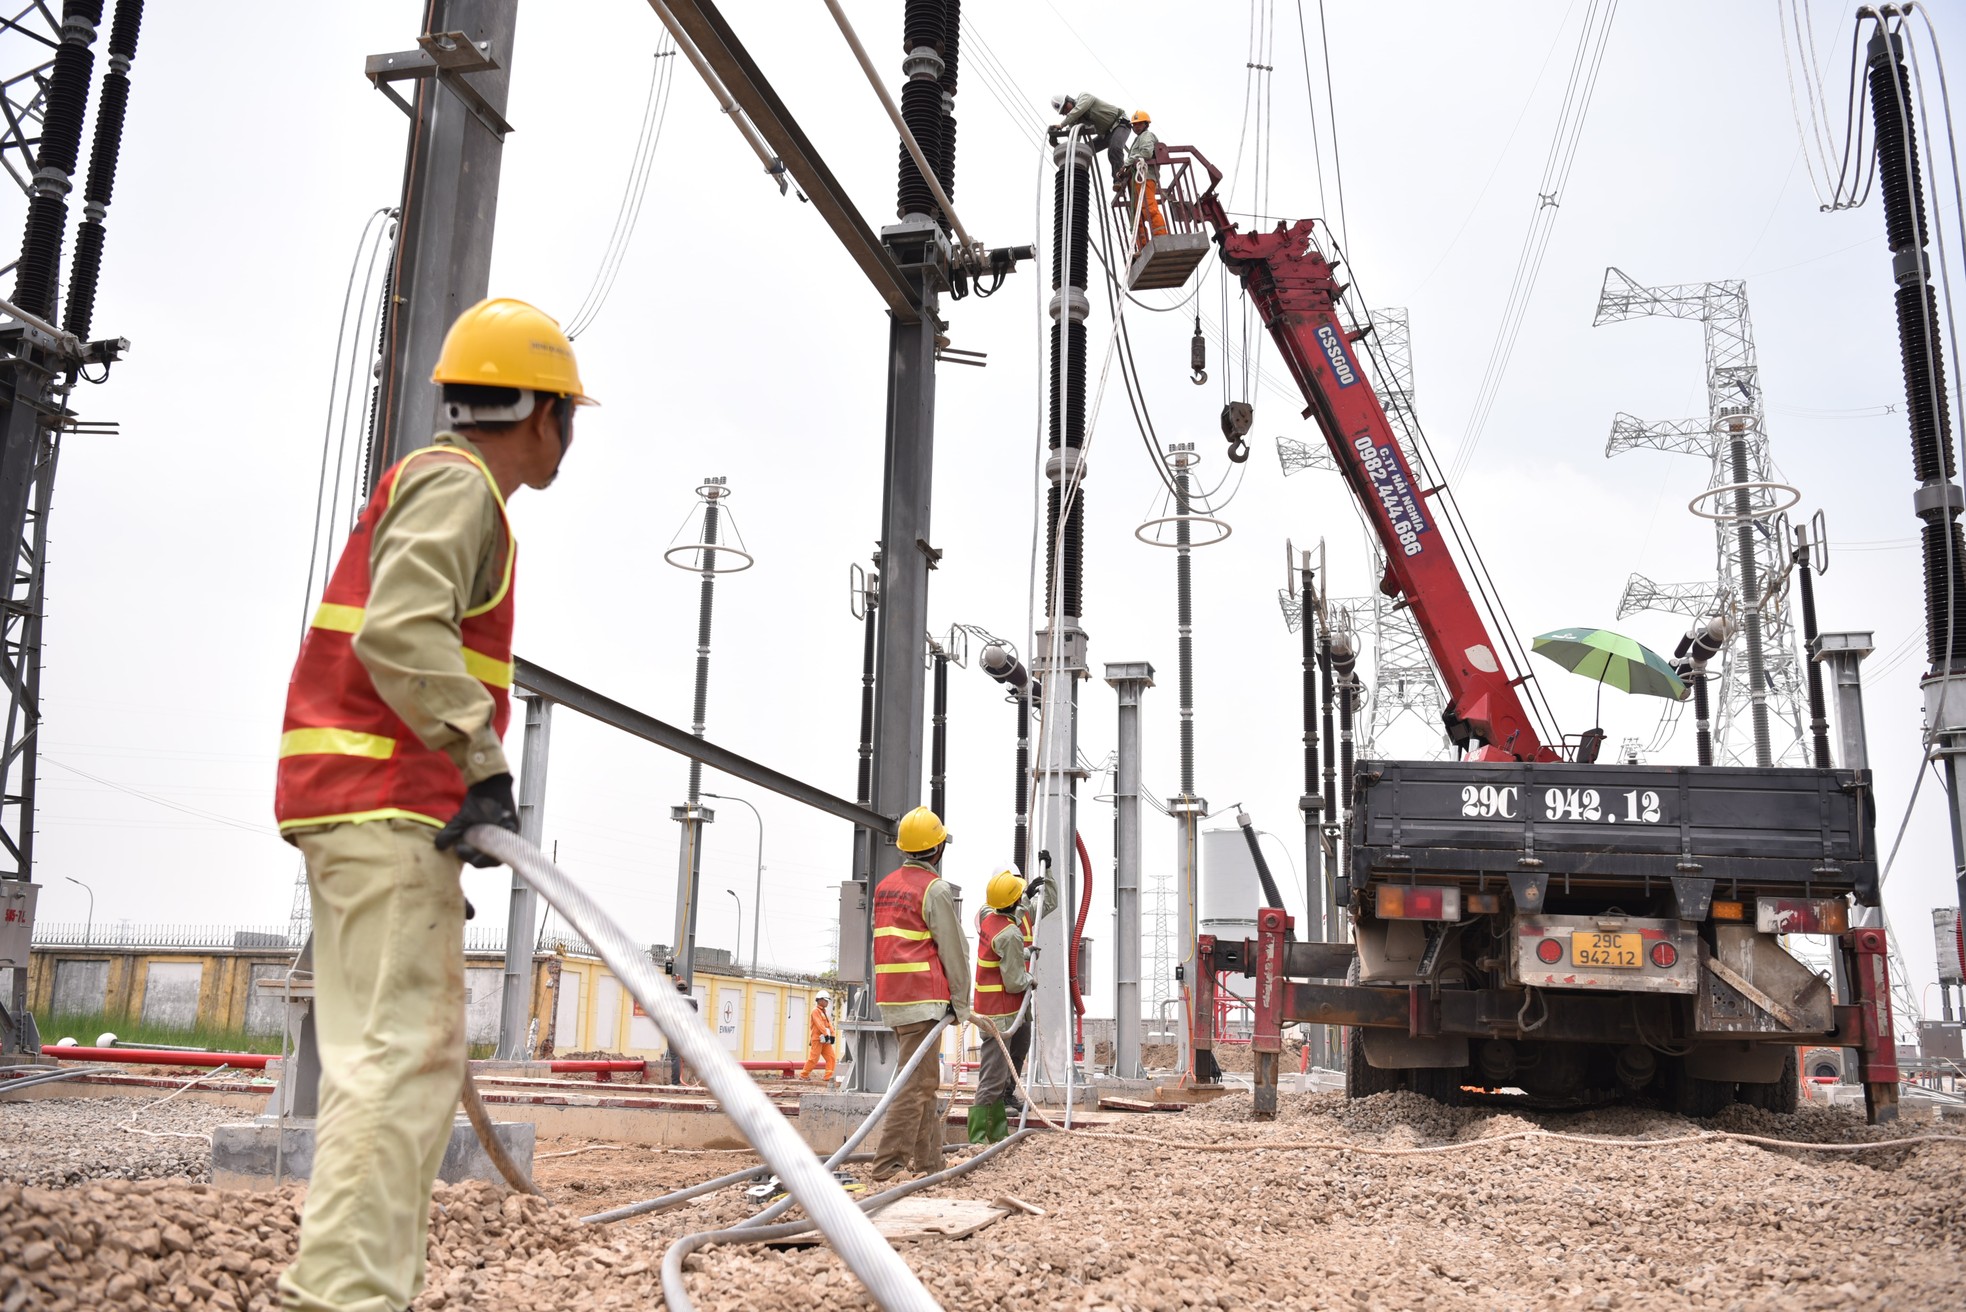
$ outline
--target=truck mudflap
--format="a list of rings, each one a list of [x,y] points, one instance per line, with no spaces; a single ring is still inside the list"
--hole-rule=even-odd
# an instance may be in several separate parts
[[[1645,1013],[1671,1004],[1671,995],[1530,988],[1438,989],[1428,985],[1387,986],[1298,981],[1285,973],[1291,953],[1287,940],[1294,922],[1283,910],[1267,908],[1258,911],[1258,939],[1230,942],[1202,935],[1195,964],[1198,990],[1212,996],[1214,980],[1231,969],[1256,980],[1252,1050],[1255,1054],[1254,1116],[1258,1119],[1274,1119],[1283,1028],[1295,1024],[1321,1024],[1393,1030],[1414,1037],[1524,1037],[1560,1042],[1650,1046],[1673,1036]],[[1815,1031],[1775,1028],[1748,1030],[1760,1042],[1856,1049],[1871,1124],[1897,1119],[1899,1074],[1896,1062],[1886,937],[1882,928],[1864,927],[1837,936],[1852,996],[1830,1006],[1825,1027]],[[1197,1007],[1190,1034],[1198,1054],[1212,1048],[1211,1008]],[[1765,998],[1784,1006],[1784,999],[1757,985],[1758,975],[1740,977]],[[1702,962],[1703,978],[1727,979]],[[1739,976],[1724,955],[1713,959]],[[1755,1001],[1730,983],[1743,1000]],[[1809,1020],[1822,1014],[1812,1006]]]

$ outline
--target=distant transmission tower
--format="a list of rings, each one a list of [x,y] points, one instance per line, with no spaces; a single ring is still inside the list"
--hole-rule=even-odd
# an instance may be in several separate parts
[[[1176,997],[1173,978],[1177,960],[1174,948],[1173,911],[1173,892],[1170,868],[1157,862],[1150,877],[1149,902],[1150,931],[1148,968],[1145,981],[1149,987],[1148,1007],[1156,1028],[1167,1014],[1167,1007]]]
[[[1366,716],[1359,728],[1358,754],[1365,757],[1378,756],[1383,736],[1410,717],[1433,744],[1429,751],[1411,754],[1430,760],[1446,753],[1441,716],[1446,702],[1425,643],[1409,609],[1398,606],[1375,586],[1388,567],[1382,551],[1374,544],[1372,585],[1365,595],[1332,599],[1331,608],[1350,613],[1354,628],[1371,643]],[[1411,465],[1424,482],[1429,482],[1414,429],[1414,381],[1408,311],[1402,307],[1373,310],[1369,316],[1380,345],[1386,376],[1381,376],[1375,356],[1363,356],[1389,421]],[[1329,449],[1279,437],[1277,445],[1285,476],[1307,469],[1336,471]]]
[[[1702,456],[1709,461],[1708,491],[1728,490],[1703,499],[1716,533],[1716,580],[1710,583],[1660,585],[1637,573],[1630,577],[1617,611],[1620,618],[1643,609],[1698,617],[1724,608],[1735,617],[1742,640],[1725,648],[1716,685],[1713,734],[1716,765],[1808,765],[1809,757],[1798,657],[1785,593],[1760,605],[1763,583],[1781,573],[1788,547],[1775,519],[1788,492],[1775,479],[1765,427],[1755,350],[1744,283],[1739,280],[1644,288],[1615,267],[1607,271],[1594,325],[1652,316],[1700,321],[1704,327],[1709,414],[1707,418],[1649,423],[1620,412],[1613,421],[1605,456],[1643,449]]]

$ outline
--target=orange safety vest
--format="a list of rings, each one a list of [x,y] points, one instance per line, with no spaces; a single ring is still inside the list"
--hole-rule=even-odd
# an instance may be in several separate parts
[[[951,1001],[951,989],[934,939],[924,913],[926,892],[940,877],[934,872],[919,866],[903,864],[880,881],[874,892],[874,927],[875,1001],[882,1005],[905,1005]]]
[[[1014,926],[1019,930],[1027,952],[1033,941],[1032,923],[1027,914],[1014,921],[1000,910],[986,909],[979,919],[979,936],[973,1009],[976,1014],[991,1016],[1015,1014],[1019,1010],[1022,994],[1009,992],[1005,987],[1001,970],[1001,961],[993,956],[995,939],[1006,928]]]
[[[427,447],[408,455],[384,472],[352,531],[302,643],[290,682],[280,745],[275,808],[281,831],[312,825],[399,818],[441,827],[461,806],[467,789],[460,771],[446,754],[426,747],[382,699],[353,649],[371,592],[371,548],[377,520],[392,503],[403,470],[412,461],[439,453],[466,459],[484,475],[499,506],[503,540],[503,576],[492,600],[464,612],[459,625],[464,666],[485,684],[494,701],[493,727],[502,735],[508,725],[512,663],[514,541],[502,496],[482,460],[460,447]]]

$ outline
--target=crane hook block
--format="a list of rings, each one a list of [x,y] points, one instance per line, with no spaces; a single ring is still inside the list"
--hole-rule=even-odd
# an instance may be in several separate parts
[[[1221,416],[1221,427],[1228,444],[1228,459],[1234,463],[1244,463],[1249,457],[1249,448],[1243,438],[1253,425],[1253,407],[1246,401],[1233,401],[1225,404]]]
[[[1206,341],[1202,332],[1199,318],[1197,315],[1191,345],[1191,381],[1197,386],[1205,384],[1208,378],[1206,370]]]

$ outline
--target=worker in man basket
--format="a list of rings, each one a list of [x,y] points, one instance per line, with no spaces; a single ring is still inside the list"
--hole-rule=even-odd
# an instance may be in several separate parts
[[[974,1013],[981,1036],[981,1059],[975,1098],[967,1121],[970,1142],[995,1142],[1008,1135],[1008,1102],[1029,1049],[1033,1027],[1028,1013],[1012,1034],[1002,1034],[1016,1018],[1032,983],[1030,956],[1033,939],[1032,902],[1043,895],[1038,920],[1057,910],[1056,888],[1041,875],[1028,886],[1015,864],[995,872],[986,888],[987,907],[979,914]]]
[[[1133,140],[1126,156],[1131,184],[1131,213],[1136,240],[1136,254],[1153,237],[1164,236],[1168,231],[1159,201],[1158,169],[1155,158],[1160,142],[1151,128],[1151,118],[1146,110],[1137,110],[1131,117]]]
[[[282,1307],[300,1312],[384,1312],[407,1307],[423,1288],[430,1190],[450,1139],[466,1068],[462,863],[497,865],[461,839],[474,824],[518,830],[512,776],[502,746],[513,674],[514,540],[505,503],[520,487],[546,488],[554,481],[571,441],[575,406],[588,404],[570,343],[555,321],[526,302],[497,298],[467,309],[450,328],[433,373],[450,428],[382,472],[351,533],[303,639],[290,682],[280,743],[275,809],[280,831],[304,856],[311,896],[316,1030],[322,1067],[316,1145],[297,1257],[279,1280]]]
[[[1049,136],[1054,142],[1067,134],[1073,127],[1083,125],[1082,138],[1095,146],[1104,146],[1116,186],[1125,175],[1125,154],[1132,129],[1125,110],[1088,93],[1076,95],[1057,95],[1052,98],[1052,107],[1063,116],[1061,122],[1050,130]]]
[[[873,892],[875,995],[884,1022],[898,1037],[897,1072],[924,1042],[937,1020],[952,1010],[959,1024],[970,1021],[969,962],[951,886],[939,876],[939,863],[951,838],[937,814],[919,806],[901,818],[895,841],[904,863],[881,880]],[[945,1133],[937,1102],[941,1076],[936,1054],[929,1053],[891,1103],[870,1175],[876,1181],[888,1179],[906,1167],[922,1174],[940,1169]]]
[[[808,1056],[798,1078],[807,1079],[811,1077],[815,1069],[823,1066],[822,1079],[829,1082],[833,1079],[836,1065],[836,1030],[829,1011],[829,995],[820,992],[815,998],[809,1018],[809,1037]]]

